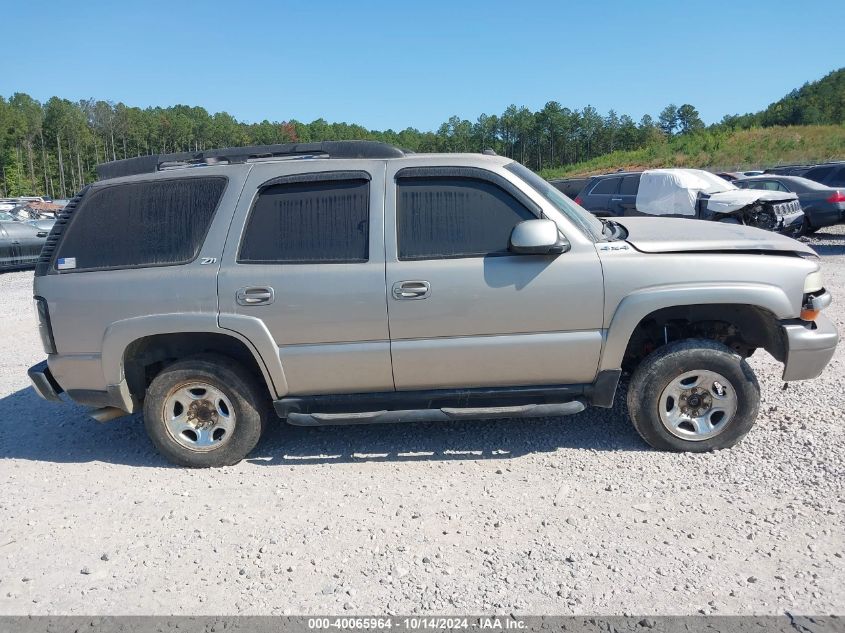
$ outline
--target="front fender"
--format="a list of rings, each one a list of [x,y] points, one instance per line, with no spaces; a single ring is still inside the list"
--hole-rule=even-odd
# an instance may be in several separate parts
[[[782,288],[773,285],[740,283],[734,284],[718,283],[675,286],[654,287],[635,292],[625,297],[619,304],[613,315],[606,332],[605,342],[599,367],[600,371],[620,368],[630,338],[639,323],[648,315],[658,310],[678,306],[713,304],[737,304],[750,305],[768,310],[780,319],[793,317],[794,305]]]

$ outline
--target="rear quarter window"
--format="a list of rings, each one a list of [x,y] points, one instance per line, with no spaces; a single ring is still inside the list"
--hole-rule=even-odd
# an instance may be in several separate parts
[[[823,182],[828,175],[833,171],[833,167],[820,167],[808,170],[804,176],[809,179],[814,180],[818,182]]]
[[[835,187],[845,187],[845,167],[840,167],[829,179],[827,182],[828,186]]]
[[[54,266],[65,272],[184,264],[196,259],[227,183],[225,177],[198,177],[126,183],[110,185],[91,191],[76,210],[57,251]]]

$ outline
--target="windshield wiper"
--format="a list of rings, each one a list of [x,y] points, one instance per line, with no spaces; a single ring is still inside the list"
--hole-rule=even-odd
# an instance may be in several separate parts
[[[610,239],[614,239],[617,231],[615,223],[608,219],[599,217],[598,219],[602,224],[602,232],[605,237]]]

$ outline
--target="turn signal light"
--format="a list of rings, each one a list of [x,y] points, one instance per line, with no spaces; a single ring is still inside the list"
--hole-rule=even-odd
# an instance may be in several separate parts
[[[819,310],[815,310],[808,308],[803,308],[800,313],[800,319],[806,321],[814,321],[818,316],[820,312]]]

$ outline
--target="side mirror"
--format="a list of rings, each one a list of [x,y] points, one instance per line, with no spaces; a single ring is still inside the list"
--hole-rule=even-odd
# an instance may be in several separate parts
[[[570,243],[560,234],[556,224],[551,220],[545,219],[525,220],[516,225],[512,231],[509,242],[509,252],[523,254],[559,254],[570,250]]]

